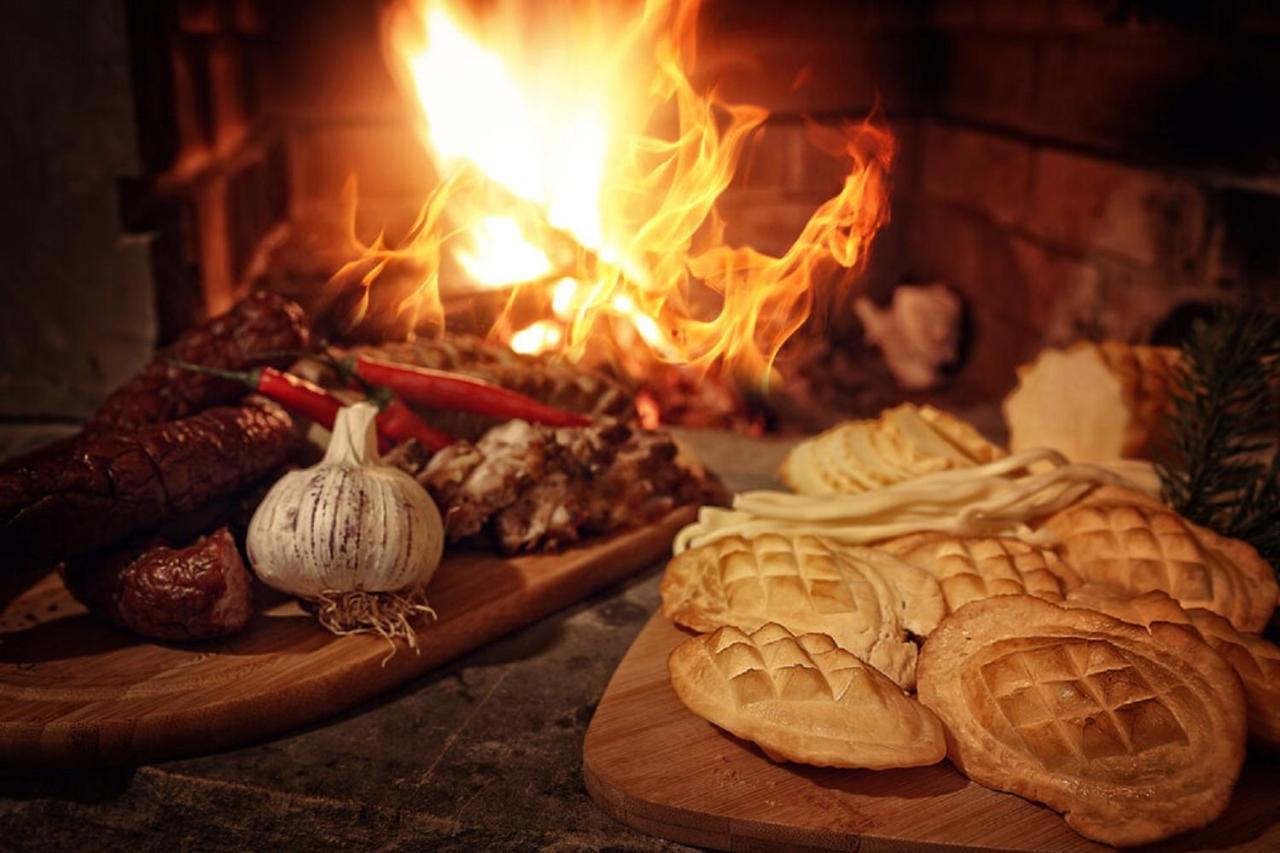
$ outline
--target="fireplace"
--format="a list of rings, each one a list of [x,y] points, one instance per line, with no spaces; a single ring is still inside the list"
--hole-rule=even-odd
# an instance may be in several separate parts
[[[781,378],[762,395],[758,383],[720,377],[731,400],[710,416],[670,408],[668,417],[689,422],[811,429],[906,397],[988,412],[979,422],[998,430],[993,405],[1014,382],[1014,367],[1044,347],[1084,338],[1174,342],[1202,305],[1225,300],[1271,305],[1277,300],[1280,149],[1264,110],[1280,74],[1280,15],[1266,4],[1097,0],[778,3],[707,0],[700,13],[694,88],[769,110],[720,200],[725,244],[781,255],[851,168],[814,145],[811,124],[834,126],[874,116],[894,139],[889,222],[875,235],[865,269],[814,277],[812,315],[777,356]],[[71,427],[158,344],[257,286],[309,301],[350,257],[349,213],[360,244],[402,241],[439,178],[422,145],[415,106],[390,71],[381,45],[381,2],[251,0],[124,2],[76,6],[72,16],[43,4],[14,11],[46,49],[19,44],[4,52],[14,91],[12,169],[23,204],[9,209],[10,310],[4,318],[3,420],[7,448]],[[898,286],[938,282],[960,298],[958,358],[927,389],[903,390],[865,339],[854,300],[887,306]],[[451,327],[486,332],[502,297],[442,288]]]

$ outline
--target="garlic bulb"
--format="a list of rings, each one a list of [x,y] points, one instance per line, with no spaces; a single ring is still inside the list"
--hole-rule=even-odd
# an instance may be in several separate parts
[[[404,471],[379,463],[375,429],[376,407],[364,401],[340,410],[326,454],[317,466],[287,473],[273,486],[253,516],[247,535],[247,552],[255,572],[266,585],[316,604],[320,621],[336,633],[373,630],[389,637],[402,636],[416,647],[416,636],[406,621],[416,613],[430,612],[422,592],[440,562],[444,542],[440,514],[426,490]]]

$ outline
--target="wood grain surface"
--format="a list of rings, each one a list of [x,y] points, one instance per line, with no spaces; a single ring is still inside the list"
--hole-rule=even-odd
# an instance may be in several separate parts
[[[991,791],[969,781],[946,763],[929,767],[877,772],[818,768],[769,762],[753,744],[735,738],[686,710],[670,686],[665,663],[670,651],[687,636],[658,613],[646,625],[619,666],[596,711],[584,742],[584,777],[589,794],[608,814],[633,827],[682,843],[721,849],[804,849],[880,851],[935,850],[1098,851],[1108,849],[1076,835],[1055,812],[1012,795]],[[1280,763],[1251,755],[1227,813],[1207,828],[1151,846],[1161,850],[1280,850]]]
[[[257,615],[245,631],[224,641],[157,645],[99,623],[71,598],[54,575],[7,603],[0,613],[0,765],[84,765],[133,764],[216,751],[325,718],[563,607],[668,555],[672,537],[695,513],[687,507],[657,524],[556,554],[505,558],[485,553],[448,554],[427,591],[440,619],[419,629],[420,654],[402,648],[392,656],[387,641],[369,635],[336,637],[324,630],[292,600],[278,602]]]

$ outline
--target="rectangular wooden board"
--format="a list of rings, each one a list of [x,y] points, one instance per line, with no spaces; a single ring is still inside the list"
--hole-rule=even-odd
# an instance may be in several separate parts
[[[671,688],[666,667],[668,653],[688,635],[657,613],[646,625],[617,669],[595,713],[584,743],[584,774],[587,790],[606,813],[638,829],[682,843],[721,849],[906,851],[910,850],[997,850],[1071,853],[1109,849],[1075,834],[1056,812],[1009,794],[989,790],[967,780],[948,764],[889,771],[844,770],[772,763],[753,745],[728,734],[688,711]],[[1227,812],[1210,826],[1155,845],[1162,850],[1280,850],[1280,762],[1251,755]]]
[[[209,752],[265,737],[330,716],[561,608],[668,555],[674,532],[693,518],[694,509],[686,507],[656,524],[557,553],[506,558],[482,552],[448,553],[426,592],[439,620],[419,625],[419,653],[401,647],[393,656],[386,641],[370,635],[335,637],[290,599],[260,612],[245,631],[225,640],[183,644],[151,643],[98,622],[70,597],[57,577],[51,575],[4,605],[0,613],[0,766],[133,764]]]

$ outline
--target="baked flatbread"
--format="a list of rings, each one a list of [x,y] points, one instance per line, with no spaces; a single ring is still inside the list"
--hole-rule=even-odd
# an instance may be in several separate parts
[[[1274,749],[1280,748],[1280,648],[1258,635],[1239,632],[1225,619],[1212,612],[1197,608],[1187,612],[1193,626],[1210,645],[1235,669],[1243,684],[1246,700],[1249,733],[1256,742]]]
[[[1066,589],[1079,584],[1078,578],[1053,550],[1028,544],[1016,539],[1000,537],[963,537],[937,533],[919,533],[880,543],[877,547],[899,556],[907,562],[932,574],[939,582],[949,610],[955,610],[971,601],[999,595],[1027,594],[1060,602]]]
[[[1154,622],[1160,621],[1190,626],[1233,667],[1244,686],[1249,733],[1255,742],[1274,749],[1280,746],[1280,648],[1256,634],[1242,633],[1223,617],[1202,608],[1185,610],[1166,594],[1154,590],[1132,598],[1121,591],[1104,587],[1086,586],[1072,592],[1066,597],[1065,606],[1089,608],[1147,628]]]
[[[947,751],[942,728],[936,717],[881,673],[838,646],[829,636],[818,634],[795,635],[777,623],[767,623],[749,634],[731,626],[684,641],[669,657],[668,666],[674,690],[691,711],[739,737],[756,742],[770,759],[822,766],[879,769],[937,764]]]
[[[938,715],[948,733],[948,756],[968,777],[981,784],[1039,801],[1063,813],[1069,825],[1089,839],[1120,846],[1150,843],[1208,823],[1225,810],[1243,761],[1246,730],[1244,694],[1234,670],[1191,629],[1158,621],[1147,630],[1091,610],[1064,608],[1031,596],[1002,596],[974,602],[947,617],[924,644],[918,671],[919,700]]]
[[[905,403],[884,411],[878,419],[845,422],[797,445],[784,460],[780,472],[781,479],[795,492],[808,495],[857,494],[940,471],[980,466],[1004,456],[1004,451],[984,439],[971,425],[935,408]]]
[[[1117,341],[1095,342],[1081,341],[1064,350],[1046,348],[1031,363],[1017,367],[1018,385],[1004,400],[1002,408],[1009,430],[1010,448],[1015,453],[1034,447],[1052,447],[1076,462],[1108,463],[1112,460],[1147,456],[1160,433],[1164,416],[1173,405],[1170,389],[1179,352],[1173,348],[1132,345]]]
[[[749,632],[773,621],[797,634],[826,633],[842,648],[863,659],[906,689],[913,685],[917,648],[907,634],[927,635],[947,611],[939,585],[931,575],[887,553],[864,547],[848,546],[817,537],[767,534],[748,539],[734,535],[682,553],[669,562],[661,587],[664,615],[677,623],[704,633],[729,624]]]
[[[1177,601],[1162,591],[1152,590],[1136,595],[1127,592],[1122,589],[1091,584],[1087,584],[1071,591],[1063,602],[1064,606],[1095,610],[1126,622],[1148,627],[1154,622],[1160,621],[1189,626],[1191,621],[1186,612]]]
[[[1059,536],[1064,557],[1085,582],[1114,587],[1135,595],[1156,589],[1167,593],[1186,609],[1200,607],[1220,614],[1242,631],[1261,631],[1270,618],[1277,601],[1277,583],[1273,568],[1246,542],[1226,538],[1186,520],[1170,509],[1134,491],[1106,485],[1091,493],[1086,499],[1051,516],[1043,525]]]

